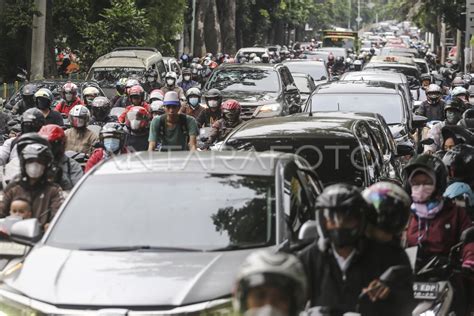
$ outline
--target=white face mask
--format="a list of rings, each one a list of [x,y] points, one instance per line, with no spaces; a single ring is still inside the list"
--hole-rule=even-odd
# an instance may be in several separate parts
[[[185,81],[190,81],[191,77],[187,75],[188,76],[185,76],[183,77]]]
[[[216,108],[218,105],[218,101],[216,100],[210,100],[207,102],[209,107],[212,108]]]
[[[141,127],[140,126],[141,121],[139,120],[133,120],[131,121],[130,122],[130,127],[132,131],[137,130]]]
[[[244,316],[288,316],[280,310],[276,308],[271,305],[266,305],[262,307],[254,308],[247,310],[244,314]]]
[[[28,177],[33,178],[40,178],[44,173],[45,167],[43,164],[36,162],[30,162],[25,165],[25,170]]]
[[[166,81],[168,86],[173,86],[175,81],[174,79],[167,79]]]

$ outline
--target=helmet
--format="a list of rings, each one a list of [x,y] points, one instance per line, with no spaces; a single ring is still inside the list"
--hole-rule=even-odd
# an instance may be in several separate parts
[[[74,128],[85,128],[87,125],[90,119],[90,112],[85,105],[76,105],[70,110],[69,115],[69,120],[71,124]]]
[[[307,279],[302,264],[294,255],[280,252],[274,253],[268,250],[260,250],[249,255],[242,264],[237,275],[236,281],[235,292],[233,298],[233,305],[235,310],[243,314],[248,309],[247,304],[247,298],[249,293],[252,288],[264,285],[269,285],[281,289],[284,293],[290,297],[290,308],[289,315],[297,315],[304,307],[307,290]]]
[[[115,85],[116,89],[120,94],[124,94],[125,93],[125,89],[126,85],[128,79],[126,78],[122,78],[118,80]]]
[[[131,131],[136,133],[145,131],[148,127],[149,126],[150,118],[148,111],[144,108],[140,106],[134,106],[130,108],[131,109],[127,112],[126,117],[125,124]]]
[[[48,144],[36,143],[30,143],[23,148],[19,154],[19,158],[21,167],[21,171],[23,176],[30,176],[26,166],[29,162],[36,162],[40,163],[45,166],[45,169],[48,169],[51,165],[53,160],[53,156]],[[39,174],[40,177],[43,177],[47,174],[44,169],[42,174]]]
[[[451,158],[450,169],[452,178],[456,179],[460,181],[470,184],[474,181],[474,147],[469,145],[464,144],[460,144],[455,146],[452,150],[448,152],[445,156],[450,152],[452,152]],[[445,161],[444,157],[442,161]]]
[[[469,94],[465,88],[461,86],[457,86],[452,90],[451,95],[454,97],[458,97],[456,96],[463,95],[468,96]]]
[[[110,113],[112,106],[111,102],[110,101],[107,97],[99,96],[95,98],[94,98],[91,105],[91,115],[98,121],[103,121],[107,118]]]
[[[161,115],[165,113],[163,103],[163,101],[157,100],[152,102],[151,101],[150,108],[151,114],[154,115],[154,114]]]
[[[82,93],[84,101],[85,100],[90,106],[90,104],[94,99],[95,98],[99,96],[100,92],[96,87],[90,86],[84,89]]]
[[[135,85],[128,90],[128,94],[130,98],[138,96],[142,99],[143,101],[145,92],[144,89],[139,85]]]
[[[125,91],[128,95],[129,93],[129,89],[133,87],[133,86],[137,86],[140,85],[139,81],[136,79],[128,79],[125,86]]]
[[[459,122],[459,125],[467,129],[474,129],[474,109],[467,109],[463,114],[462,118]]]
[[[206,104],[207,104],[209,108],[219,108],[222,102],[222,97],[221,92],[217,89],[214,88],[209,90],[204,94],[204,96],[206,100]]]
[[[261,58],[257,56],[255,56],[252,60],[253,63],[261,63]]]
[[[71,82],[66,82],[68,83],[64,84],[62,89],[63,97],[66,101],[70,102],[71,101],[77,96],[77,92],[78,88],[77,85]]]
[[[221,108],[223,115],[223,117],[227,123],[228,123],[232,126],[234,126],[240,122],[241,105],[238,101],[231,99],[229,99],[222,103]]]
[[[460,87],[464,86],[464,79],[463,81],[462,77],[455,77],[452,82],[452,87]]]
[[[423,81],[428,80],[431,82],[432,79],[430,74],[426,73],[424,75],[423,73],[420,77],[420,79],[423,83]]]
[[[338,56],[335,61],[337,65],[338,64],[343,64],[344,62],[344,57],[342,56]]]
[[[316,200],[317,222],[321,232],[327,238],[337,247],[356,245],[360,238],[365,233],[366,215],[368,206],[357,187],[349,184],[335,184],[326,187]],[[327,230],[325,223],[328,221],[335,222],[343,222],[347,219],[353,219],[358,221],[359,225],[353,228],[340,228],[331,230]]]
[[[201,92],[199,88],[194,87],[189,89],[188,89],[186,93],[186,96],[188,104],[194,109],[194,108],[198,107],[201,101]]]
[[[21,93],[21,95],[22,97],[29,96],[33,97],[34,95],[38,89],[36,85],[29,83],[31,84],[27,84],[22,88]]]
[[[432,196],[442,195],[445,190],[447,186],[447,179],[448,175],[446,166],[441,159],[435,156],[423,154],[411,159],[408,164],[404,167],[403,171],[403,175],[405,186],[405,190],[411,195],[411,186],[408,182],[409,178],[415,170],[420,168],[435,174],[435,185],[436,189]]]
[[[426,92],[427,97],[433,102],[437,102],[441,97],[442,96],[442,92],[441,87],[435,84],[430,84],[427,89]]]
[[[447,110],[457,110],[461,113],[463,113],[465,108],[464,109],[464,104],[461,100],[457,99],[453,99],[445,105],[444,109],[445,113]]]
[[[202,95],[202,94],[199,88],[195,87],[191,88],[186,91],[186,95],[187,99],[188,97],[193,95],[196,96],[201,97]]]
[[[150,103],[151,102],[155,101],[153,100],[158,100],[163,101],[164,95],[164,93],[159,89],[154,89],[156,90],[152,90],[149,96]]]
[[[363,191],[362,194],[367,203],[371,206],[368,210],[367,217],[368,222],[384,231],[391,233],[398,236],[404,229],[407,223],[410,214],[411,200],[407,193],[399,186],[391,182],[380,182],[370,186]]]
[[[42,109],[49,109],[54,99],[54,97],[50,90],[49,90],[45,88],[40,88],[35,94],[35,100],[37,108]]]
[[[99,138],[102,144],[103,144],[107,141],[103,141],[107,138],[111,138],[118,139],[120,142],[117,150],[112,150],[113,152],[117,152],[122,149],[125,144],[126,136],[125,132],[122,125],[118,123],[114,122],[110,122],[105,124],[100,131],[99,136]]]
[[[192,74],[191,69],[188,68],[184,68],[182,71],[183,79],[185,75],[191,76]]]
[[[228,110],[229,111],[241,111],[241,106],[239,102],[235,100],[231,99],[229,99],[222,103],[221,108],[224,111]]]
[[[158,72],[154,69],[150,68],[145,74],[145,76],[149,82],[152,82],[157,80],[158,76]]]
[[[21,129],[22,133],[37,132],[39,131],[41,127],[45,124],[45,118],[43,114],[39,109],[35,108],[32,108],[27,110],[22,114],[21,121]]]
[[[63,128],[55,124],[49,124],[42,127],[38,133],[41,136],[48,140],[51,147],[52,153],[54,157],[57,161],[63,157],[65,148],[66,140],[66,136],[64,132]]]
[[[175,72],[171,71],[170,71],[166,73],[165,78],[166,79],[171,79],[169,78],[176,80],[177,80],[177,74]]]
[[[328,62],[334,62],[335,58],[333,54],[331,53],[329,53],[328,58]]]

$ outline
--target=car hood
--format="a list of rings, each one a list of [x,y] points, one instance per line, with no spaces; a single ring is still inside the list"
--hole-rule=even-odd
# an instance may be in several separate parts
[[[37,246],[26,258],[22,268],[4,281],[7,285],[33,299],[56,305],[68,305],[104,307],[131,306],[180,306],[230,296],[237,269],[252,250],[245,250],[221,252],[107,252],[70,250],[46,246]]]
[[[238,101],[243,105],[249,104],[250,105],[254,105],[257,103],[263,104],[268,103],[275,102],[278,96],[278,93],[269,92],[247,91],[221,91],[224,100],[227,99],[234,99]]]

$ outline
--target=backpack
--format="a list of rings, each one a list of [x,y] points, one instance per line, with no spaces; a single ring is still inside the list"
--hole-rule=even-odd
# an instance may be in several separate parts
[[[189,140],[189,135],[187,125],[187,115],[180,113],[178,119],[178,124],[180,127],[182,132],[185,137],[187,143]],[[158,127],[158,135],[162,141],[162,143],[165,137],[166,133],[166,128],[167,116],[168,115],[164,114],[160,116],[160,119]]]

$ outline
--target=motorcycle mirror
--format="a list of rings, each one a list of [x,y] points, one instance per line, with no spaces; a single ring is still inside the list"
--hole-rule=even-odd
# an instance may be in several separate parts
[[[317,225],[315,221],[313,220],[307,220],[301,227],[298,235],[298,239],[301,240],[315,240],[318,236]]]
[[[430,145],[434,144],[434,140],[431,138],[427,138],[423,140],[420,143],[423,145]]]
[[[409,266],[401,265],[395,265],[397,266],[392,266],[387,269],[380,277],[380,281],[390,287],[391,285],[396,284],[400,284],[400,282],[403,282],[412,276],[412,272],[410,267]]]
[[[474,227],[470,227],[462,232],[460,239],[460,241],[464,244],[470,243],[474,242]]]

